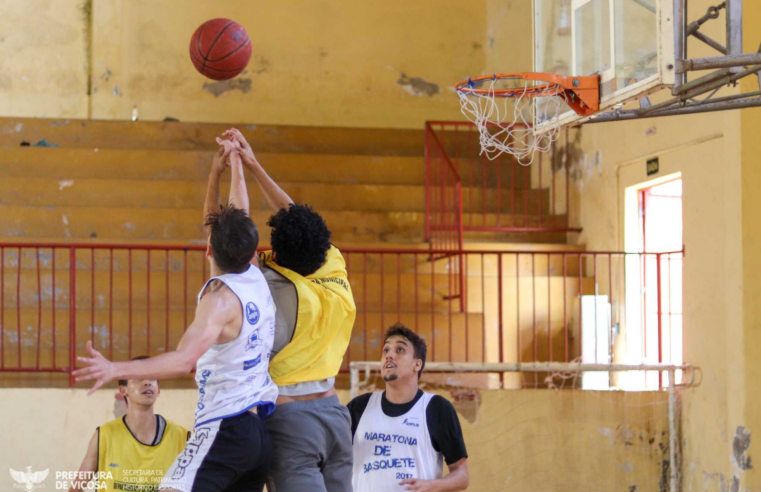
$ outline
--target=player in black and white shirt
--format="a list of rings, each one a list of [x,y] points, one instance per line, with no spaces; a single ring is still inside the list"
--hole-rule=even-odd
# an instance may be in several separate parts
[[[427,348],[424,340],[399,322],[386,331],[380,372],[386,383],[386,391],[364,394],[352,400],[348,405],[352,420],[354,465],[352,482],[354,492],[383,492],[399,490],[451,492],[465,490],[469,485],[468,457],[458,417],[451,403],[443,397],[424,392],[418,388],[418,381],[425,364]],[[443,460],[447,463],[449,474],[443,478]]]

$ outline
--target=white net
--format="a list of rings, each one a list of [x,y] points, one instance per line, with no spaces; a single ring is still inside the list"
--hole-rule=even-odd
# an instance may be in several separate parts
[[[480,136],[481,153],[486,155],[491,161],[504,153],[514,156],[521,165],[527,166],[533,163],[536,152],[548,152],[559,135],[560,127],[551,124],[540,134],[536,132],[536,124],[550,122],[560,116],[567,101],[566,93],[562,91],[552,95],[537,95],[537,93],[546,94],[536,90],[541,87],[547,88],[544,82],[539,85],[531,80],[494,78],[488,81],[461,87],[457,89],[462,113],[477,126]],[[498,95],[498,90],[522,88],[513,96]],[[476,89],[484,92],[475,92]]]
[[[617,374],[637,369],[610,365],[610,370],[587,364],[555,364],[546,371],[539,371],[530,364],[524,364],[502,374],[487,371],[487,363],[479,373],[473,364],[427,363],[420,385],[425,391],[438,394],[449,400],[457,410],[469,456],[470,489],[482,491],[617,491],[634,492],[679,490],[681,477],[679,444],[681,440],[679,421],[682,386],[655,391],[582,390],[583,380],[591,376],[604,376],[614,382]],[[377,372],[379,363],[352,363],[352,393],[384,390],[385,384]],[[669,371],[661,370],[667,382]]]

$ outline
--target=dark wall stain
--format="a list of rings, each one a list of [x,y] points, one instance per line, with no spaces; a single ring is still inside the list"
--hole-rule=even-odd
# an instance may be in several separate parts
[[[258,56],[254,62],[249,70],[253,73],[257,75],[261,75],[268,72],[270,65],[270,61],[263,56]],[[244,72],[244,76],[245,74],[248,72]]]
[[[659,492],[669,492],[669,467],[670,463],[669,460],[662,460],[661,465],[661,471],[659,485]]]
[[[736,434],[733,441],[733,455],[738,467],[743,471],[748,470],[753,468],[750,456],[746,456],[746,453],[750,446],[751,436],[751,432],[746,432],[745,427],[739,425],[736,430]]]
[[[733,492],[740,492],[740,483],[739,479],[737,475],[734,475],[732,479],[732,483],[730,491]]]
[[[418,96],[426,95],[431,97],[441,92],[440,88],[437,84],[429,82],[421,78],[415,77],[409,77],[401,71],[400,78],[396,83],[412,94]]]
[[[250,92],[252,85],[252,80],[248,78],[237,78],[232,80],[219,81],[211,83],[204,83],[203,90],[207,91],[213,94],[217,97],[231,90],[239,90],[244,93]]]

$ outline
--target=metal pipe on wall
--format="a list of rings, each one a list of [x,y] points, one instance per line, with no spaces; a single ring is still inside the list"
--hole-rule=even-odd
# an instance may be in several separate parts
[[[678,67],[679,61],[687,59],[687,9],[686,0],[674,0],[674,29],[675,55]],[[687,82],[687,77],[686,73],[681,73],[677,72],[672,90],[673,95],[678,95],[678,88]]]

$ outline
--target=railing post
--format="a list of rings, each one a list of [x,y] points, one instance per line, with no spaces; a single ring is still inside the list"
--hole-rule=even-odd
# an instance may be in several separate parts
[[[670,492],[681,492],[680,475],[681,468],[680,457],[680,453],[678,452],[679,442],[679,429],[676,387],[676,370],[672,368],[668,370],[669,383],[668,392],[668,409],[669,431],[669,470]]]
[[[430,135],[431,129],[430,124],[426,121],[425,128],[424,157],[425,175],[425,184],[424,193],[425,205],[424,228],[425,242],[431,242],[430,219],[430,195],[431,167],[430,158],[431,160],[430,151]]]
[[[499,350],[498,354],[500,363],[504,362],[503,324],[503,293],[502,262],[503,254],[499,252],[497,253],[498,261],[497,271],[498,285],[498,329],[499,331],[498,336]],[[502,377],[500,382],[504,382],[504,378]],[[518,324],[518,332],[520,331],[520,327]],[[520,360],[516,361],[520,363]]]
[[[656,256],[657,296],[657,319],[658,337],[657,341],[658,345],[658,363],[663,363],[662,352],[663,345],[662,320],[662,291],[661,268],[661,255],[659,252]],[[662,372],[659,372],[659,387],[662,387]]]
[[[76,366],[76,278],[76,251],[75,247],[70,247],[69,283],[69,287],[70,291],[69,296],[69,343],[70,347],[69,362],[69,371],[70,387],[75,387],[76,383],[73,373]]]
[[[464,240],[462,191],[462,184],[460,180],[456,180],[456,210],[457,220],[458,249],[460,252],[459,259],[460,263],[459,268],[460,307],[461,312],[466,313],[467,303],[466,292],[467,280],[465,276],[465,269],[464,262],[468,260],[462,253],[464,246]]]

